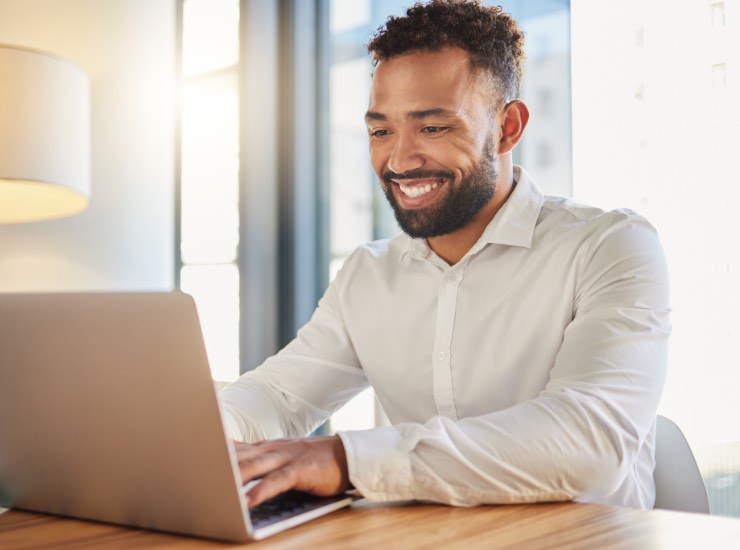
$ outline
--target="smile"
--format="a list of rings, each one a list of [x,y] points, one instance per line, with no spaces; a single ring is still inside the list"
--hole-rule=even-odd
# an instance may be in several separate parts
[[[409,197],[413,198],[417,198],[427,194],[433,190],[439,188],[440,183],[436,181],[435,182],[422,184],[409,185],[399,182],[397,182],[402,193]]]

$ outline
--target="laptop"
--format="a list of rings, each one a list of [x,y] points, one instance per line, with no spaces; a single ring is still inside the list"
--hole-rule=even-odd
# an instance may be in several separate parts
[[[250,512],[247,508],[233,448],[224,431],[193,297],[183,293],[86,293],[0,294],[0,506],[235,542],[261,539],[351,504],[353,496],[321,498],[301,493],[288,493]]]

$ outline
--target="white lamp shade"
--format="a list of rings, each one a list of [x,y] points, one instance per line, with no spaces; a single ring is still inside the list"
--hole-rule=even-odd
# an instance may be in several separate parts
[[[90,191],[90,118],[88,77],[80,67],[69,61],[49,54],[13,46],[0,45],[0,223],[14,223],[43,220],[71,215],[84,210],[88,204]]]

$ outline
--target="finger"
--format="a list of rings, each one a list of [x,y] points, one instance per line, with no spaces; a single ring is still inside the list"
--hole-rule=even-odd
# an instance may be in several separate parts
[[[295,468],[289,464],[284,467],[273,471],[265,476],[247,493],[248,505],[250,509],[280,494],[295,488],[297,478]]]
[[[267,441],[251,442],[232,441],[233,447],[238,458],[246,458],[263,453],[270,450],[279,449],[291,440],[265,440]]]
[[[263,448],[258,452],[251,452],[244,455],[238,456],[238,465],[242,483],[246,483],[254,479],[263,477],[271,472],[284,466],[290,459],[290,455],[278,449]]]

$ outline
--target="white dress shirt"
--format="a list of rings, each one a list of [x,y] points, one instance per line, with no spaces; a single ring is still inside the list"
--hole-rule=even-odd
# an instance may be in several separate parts
[[[364,496],[374,501],[419,500],[465,505],[573,499],[650,508],[654,501],[654,421],[665,378],[669,328],[668,279],[664,256],[655,230],[645,219],[627,209],[608,212],[543,194],[520,167],[515,167],[516,188],[471,250],[453,267],[441,259],[424,242],[404,235],[364,245],[352,254],[324,295],[312,318],[285,349],[225,389],[221,395],[225,426],[231,438],[249,441],[307,435],[370,383],[393,426],[339,433],[346,451],[351,482]]]

